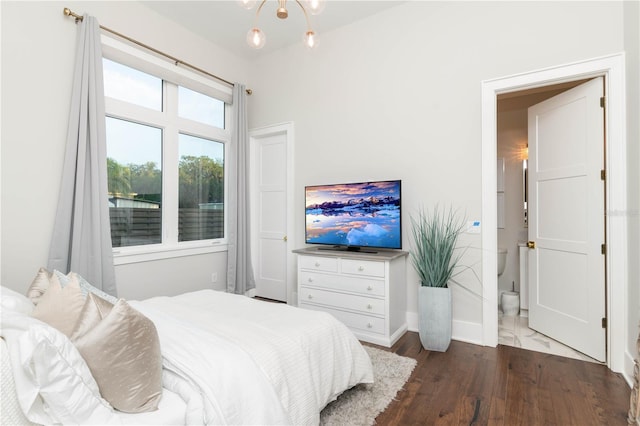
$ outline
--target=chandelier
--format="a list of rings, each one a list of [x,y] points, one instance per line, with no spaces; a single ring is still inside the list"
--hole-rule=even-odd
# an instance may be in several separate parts
[[[302,10],[307,24],[307,28],[303,39],[305,46],[311,49],[317,45],[316,34],[312,29],[310,23],[309,14],[316,15],[320,13],[324,8],[325,4],[325,0],[294,0]],[[257,8],[253,27],[249,31],[246,38],[248,45],[256,49],[260,49],[265,45],[266,37],[263,31],[258,28],[257,23],[259,15],[267,0],[262,0]],[[278,7],[276,13],[277,17],[285,20],[288,16],[288,11],[286,7],[287,0],[278,0]],[[258,0],[238,0],[241,6],[248,10],[252,9]]]

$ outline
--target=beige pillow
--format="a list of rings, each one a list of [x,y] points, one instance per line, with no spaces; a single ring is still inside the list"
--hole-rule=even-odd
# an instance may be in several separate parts
[[[41,299],[43,294],[46,292],[49,287],[52,274],[48,270],[43,267],[41,267],[38,272],[27,291],[27,297],[32,301],[34,305],[37,305]]]
[[[31,314],[31,316],[44,322],[57,329],[67,336],[71,334],[85,302],[77,279],[73,277],[63,289],[56,277],[52,275],[48,290],[43,294]]]
[[[124,299],[119,299],[114,305],[89,292],[71,338],[88,365],[99,387],[101,395],[115,408],[123,412],[136,413],[156,410],[162,395],[162,360],[158,335],[153,322],[127,304]]]

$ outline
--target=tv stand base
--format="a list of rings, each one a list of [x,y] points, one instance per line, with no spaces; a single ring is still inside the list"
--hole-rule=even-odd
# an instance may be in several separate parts
[[[317,250],[324,251],[344,251],[358,253],[376,254],[379,252],[372,250],[368,249],[359,247],[343,246],[334,246],[330,247],[318,247]]]

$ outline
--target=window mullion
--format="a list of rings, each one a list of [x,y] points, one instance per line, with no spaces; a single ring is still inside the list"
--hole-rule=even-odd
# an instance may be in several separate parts
[[[178,156],[178,127],[176,122],[177,110],[177,86],[165,80],[163,94],[163,109],[167,118],[166,125],[164,129],[163,140],[163,225],[164,243],[171,246],[177,245],[178,241]]]

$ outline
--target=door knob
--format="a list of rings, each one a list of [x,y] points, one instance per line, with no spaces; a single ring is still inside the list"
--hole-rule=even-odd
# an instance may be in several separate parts
[[[534,241],[528,241],[527,243],[527,247],[531,249],[535,249],[536,246]]]
[[[283,239],[284,242],[287,242],[288,240],[287,236],[284,236]]]

